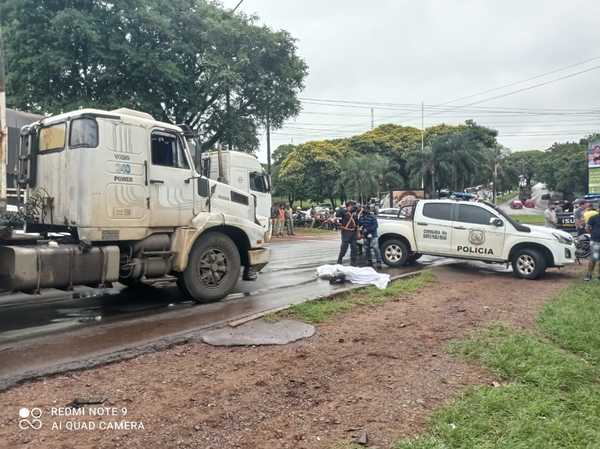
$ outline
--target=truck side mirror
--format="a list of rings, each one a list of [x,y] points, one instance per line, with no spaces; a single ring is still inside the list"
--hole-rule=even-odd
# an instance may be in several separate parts
[[[209,182],[208,178],[204,177],[200,177],[199,179],[198,177],[198,194],[203,197],[208,197],[209,195]]]
[[[502,227],[504,224],[503,220],[499,218],[490,218],[490,224],[497,227]]]

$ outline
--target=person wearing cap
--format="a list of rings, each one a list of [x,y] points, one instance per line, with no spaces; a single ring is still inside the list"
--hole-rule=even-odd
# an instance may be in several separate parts
[[[337,263],[341,265],[349,246],[350,248],[351,266],[357,266],[357,243],[358,221],[355,209],[355,203],[351,201],[348,201],[345,208],[340,208],[336,213],[337,217],[341,218],[341,245]]]

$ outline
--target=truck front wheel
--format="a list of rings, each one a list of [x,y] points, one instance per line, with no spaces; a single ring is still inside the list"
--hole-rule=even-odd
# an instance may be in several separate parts
[[[512,259],[513,272],[517,277],[525,279],[537,279],[543,274],[546,268],[546,261],[543,255],[535,249],[525,248],[516,251]]]
[[[215,301],[223,298],[234,288],[240,276],[241,263],[239,251],[232,239],[226,235],[216,232],[209,232],[198,239],[194,244],[190,253],[187,267],[181,274],[178,283],[183,293],[196,301],[204,303]]]
[[[388,239],[390,240],[385,240],[381,246],[381,251],[383,260],[385,264],[391,267],[399,267],[405,265],[408,259],[408,248],[406,244],[401,240],[397,239]]]

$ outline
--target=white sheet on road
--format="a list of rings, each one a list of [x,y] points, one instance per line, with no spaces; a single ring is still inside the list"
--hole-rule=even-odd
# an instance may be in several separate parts
[[[374,285],[380,289],[385,289],[390,281],[390,274],[379,273],[371,267],[357,267],[338,265],[322,265],[317,268],[317,276],[321,278],[327,278],[334,277],[338,273],[344,273],[346,280],[356,284],[367,285],[371,284]]]

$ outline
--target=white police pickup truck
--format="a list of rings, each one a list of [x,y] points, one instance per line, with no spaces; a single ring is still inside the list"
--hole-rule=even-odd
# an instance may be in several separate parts
[[[541,276],[547,267],[559,267],[575,262],[575,247],[573,239],[567,232],[544,227],[524,225],[517,222],[493,205],[485,202],[473,202],[446,200],[420,200],[415,204],[401,208],[396,218],[384,218],[379,220],[379,242],[383,260],[388,266],[397,267],[415,261],[423,254],[498,263],[511,263],[516,276],[527,279],[535,279]]]

